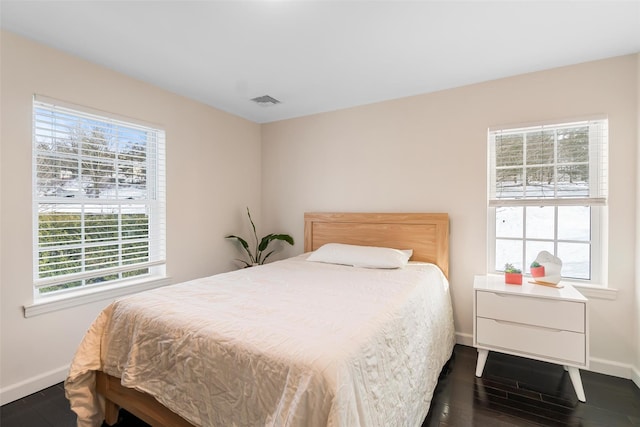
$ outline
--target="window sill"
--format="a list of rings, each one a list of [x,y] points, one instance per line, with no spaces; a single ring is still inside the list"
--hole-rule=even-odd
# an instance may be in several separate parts
[[[167,277],[158,277],[160,276],[135,282],[110,286],[106,286],[74,293],[69,293],[62,295],[39,298],[29,305],[24,305],[24,314],[25,318],[32,317],[77,306],[118,297],[168,285],[172,281]]]
[[[583,294],[585,297],[590,298],[608,300],[616,300],[618,291],[617,289],[607,288],[603,286],[595,285],[589,285],[581,283],[567,281],[565,282],[570,284]]]

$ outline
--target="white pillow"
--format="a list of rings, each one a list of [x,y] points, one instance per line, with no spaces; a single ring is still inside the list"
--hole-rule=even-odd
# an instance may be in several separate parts
[[[347,265],[356,267],[388,269],[404,267],[412,255],[413,250],[402,250],[380,247],[350,245],[335,243],[330,243],[322,246],[311,254],[307,259],[308,261]]]

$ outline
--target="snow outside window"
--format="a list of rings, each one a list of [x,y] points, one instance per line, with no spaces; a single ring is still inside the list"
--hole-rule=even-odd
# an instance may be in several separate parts
[[[55,100],[35,96],[33,106],[34,292],[36,298],[112,284],[125,284],[165,276],[165,162],[164,131],[92,112],[82,107],[68,107]]]
[[[607,144],[608,124],[606,118],[565,123],[539,125],[527,127],[492,129],[488,131],[489,231],[489,271],[496,272],[503,271],[505,263],[510,263],[528,273],[530,265],[540,251],[545,250],[559,257],[563,262],[562,274],[564,278],[596,282],[601,281],[602,264],[606,255],[601,237],[607,200]]]

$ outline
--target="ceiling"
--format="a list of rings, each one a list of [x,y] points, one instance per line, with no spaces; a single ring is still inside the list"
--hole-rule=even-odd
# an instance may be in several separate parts
[[[0,5],[0,26],[5,29],[171,91],[256,122],[263,123],[435,91],[540,70],[632,53],[640,52],[640,1],[377,1],[144,1],[2,1]],[[281,104],[265,106],[254,103],[250,99],[264,95],[278,99]]]

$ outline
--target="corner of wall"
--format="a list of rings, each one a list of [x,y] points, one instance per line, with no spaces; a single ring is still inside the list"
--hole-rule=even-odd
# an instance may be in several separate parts
[[[636,54],[636,151],[636,193],[636,243],[635,247],[636,251],[635,294],[635,313],[636,317],[635,322],[636,329],[635,340],[636,344],[635,346],[636,350],[635,365],[633,371],[632,379],[636,385],[640,388],[640,268],[638,267],[640,264],[640,52]]]

